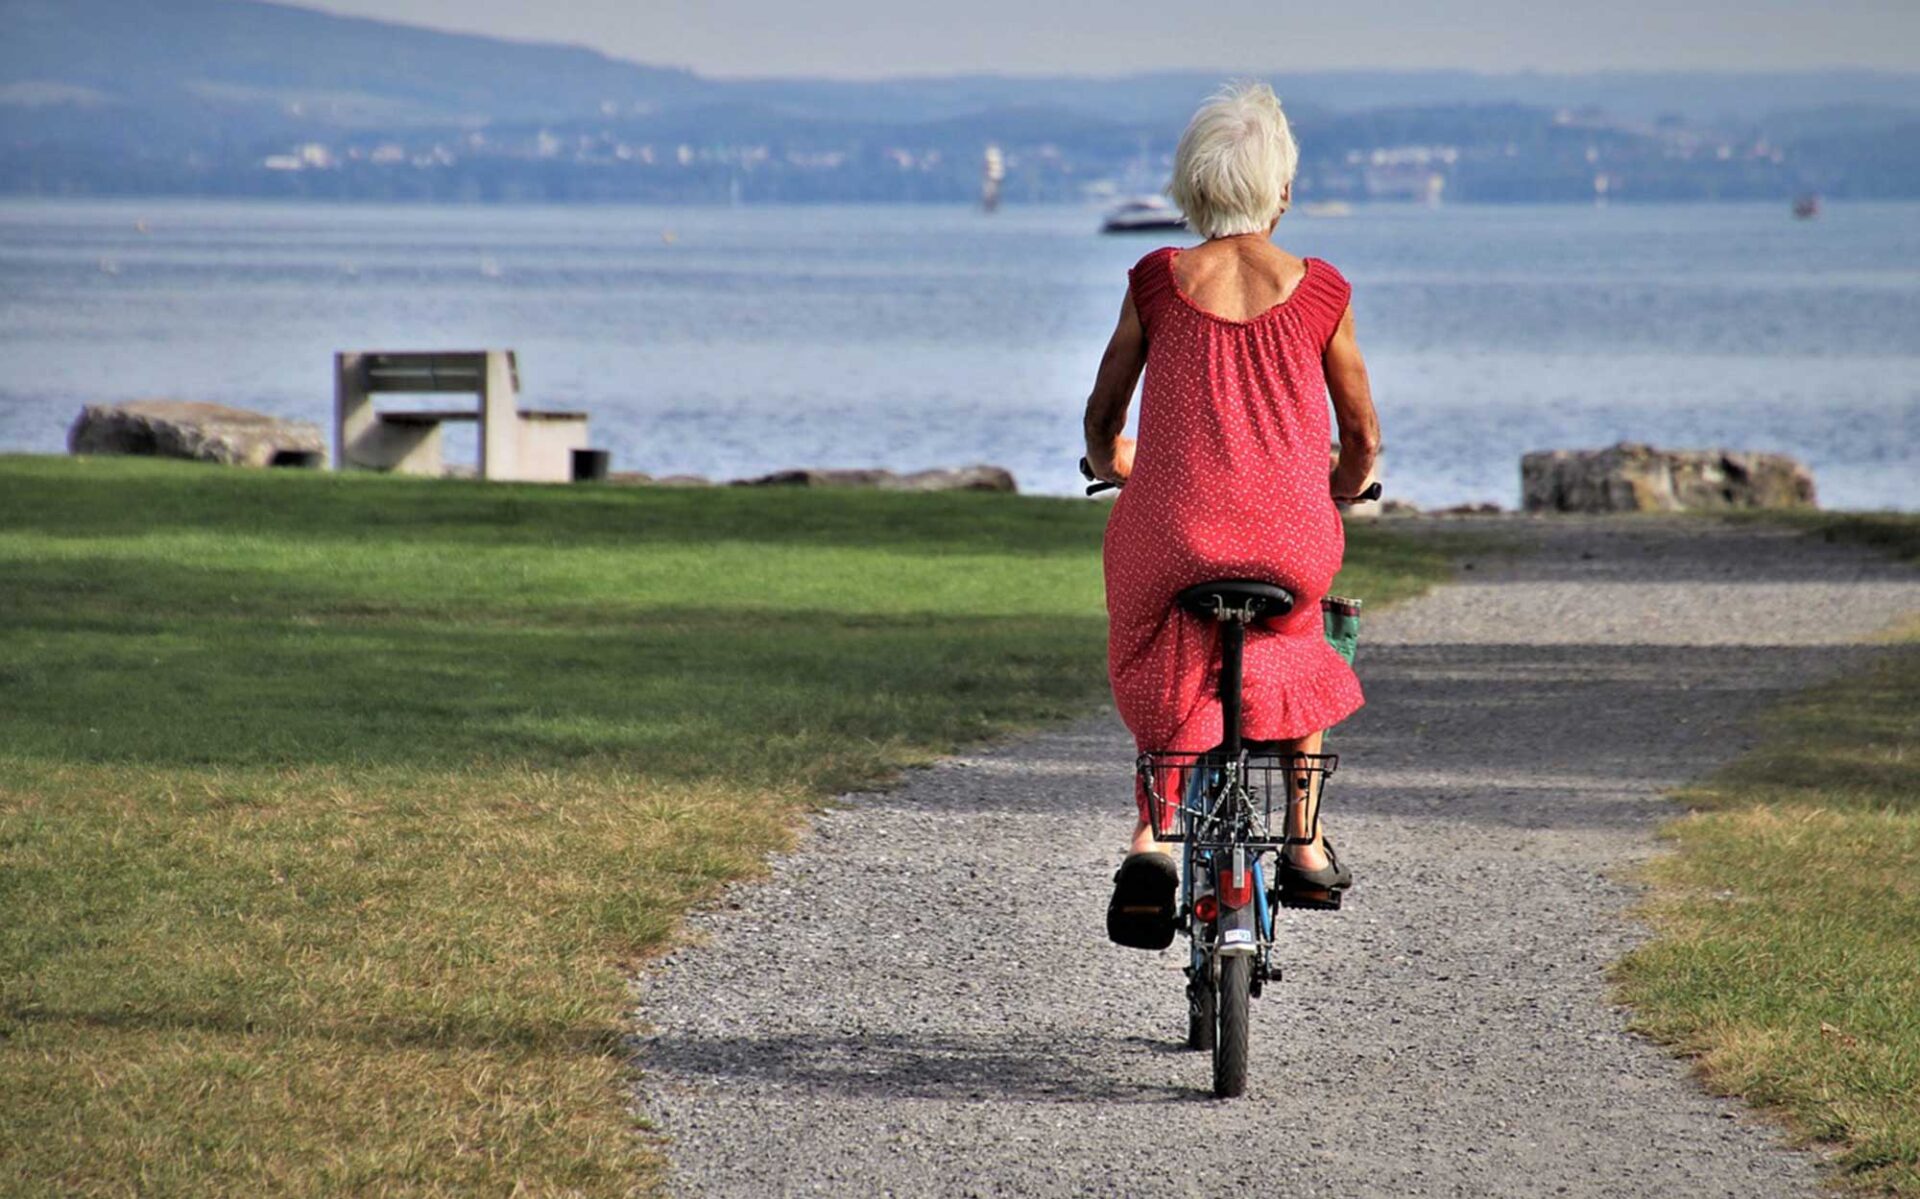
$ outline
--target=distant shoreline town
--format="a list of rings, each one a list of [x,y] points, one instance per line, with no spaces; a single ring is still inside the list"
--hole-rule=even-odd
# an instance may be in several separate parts
[[[1038,141],[996,137],[992,119],[983,115],[972,145],[907,127],[880,139],[810,140],[804,146],[738,129],[718,140],[662,141],[612,124],[348,135],[299,143],[256,158],[244,155],[154,182],[165,192],[298,198],[495,202],[642,201],[677,203],[967,203],[979,195],[984,162],[998,158],[1001,194],[1012,204],[1104,201],[1155,188],[1171,157],[1172,145],[1142,138],[1144,153],[1119,157],[1069,139]],[[1644,127],[1620,123],[1599,112],[1547,111],[1510,106],[1493,113],[1420,108],[1395,114],[1405,134],[1430,141],[1386,141],[1361,133],[1340,139],[1367,143],[1302,155],[1301,195],[1344,202],[1561,202],[1754,200],[1846,189],[1838,180],[1799,170],[1786,147],[1758,134],[1731,135],[1690,127],[1678,120]]]
[[[0,194],[65,196],[163,195],[378,201],[763,203],[965,203],[979,198],[984,162],[997,161],[999,198],[1011,204],[1097,202],[1159,189],[1174,147],[1165,131],[1072,130],[1070,117],[982,112],[938,123],[850,131],[802,122],[799,130],[776,131],[742,114],[715,115],[707,130],[667,129],[659,118],[593,118],[467,128],[350,128],[168,150],[60,147],[0,150]],[[1324,202],[1572,203],[1776,200],[1816,193],[1841,199],[1920,199],[1920,116],[1904,133],[1906,162],[1847,129],[1830,140],[1698,124],[1678,115],[1634,122],[1600,110],[1506,105],[1433,105],[1302,116],[1299,194]]]
[[[142,0],[66,0],[8,15],[9,53],[0,64],[0,194],[39,196],[246,196],[378,201],[747,203],[961,203],[981,198],[983,173],[994,174],[993,200],[1013,204],[1097,201],[1159,190],[1182,122],[1224,74],[1181,70],[1117,78],[977,76],[875,80],[720,79],[619,60],[579,47],[510,42],[241,0],[177,11]],[[1875,71],[1511,73],[1350,70],[1270,73],[1302,138],[1299,195],[1320,202],[1501,203],[1920,198],[1920,73]]]

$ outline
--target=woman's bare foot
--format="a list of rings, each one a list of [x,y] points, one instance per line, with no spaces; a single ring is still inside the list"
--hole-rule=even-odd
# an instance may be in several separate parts
[[[1330,865],[1324,849],[1324,835],[1317,835],[1311,844],[1288,846],[1285,851],[1286,858],[1294,865],[1305,870],[1318,870]]]

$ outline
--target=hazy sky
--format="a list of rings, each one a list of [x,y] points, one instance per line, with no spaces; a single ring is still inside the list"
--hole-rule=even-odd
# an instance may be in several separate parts
[[[984,71],[1016,73],[1119,73],[1175,67],[1276,70],[1346,67],[1461,67],[1492,71],[1622,68],[1800,68],[1844,65],[1920,70],[1920,0],[1616,0],[1570,3],[1554,0],[1318,0],[1312,4],[1274,0],[964,0],[942,3],[878,0],[307,0],[311,7],[491,35],[584,44],[631,60],[688,67],[713,76],[778,75],[857,77]]]

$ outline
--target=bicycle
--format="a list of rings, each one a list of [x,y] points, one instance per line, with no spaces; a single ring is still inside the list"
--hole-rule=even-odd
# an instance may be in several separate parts
[[[1246,740],[1241,726],[1243,653],[1248,626],[1292,612],[1296,597],[1284,587],[1258,580],[1222,579],[1186,588],[1175,600],[1185,611],[1219,622],[1223,744],[1207,752],[1146,751],[1135,760],[1150,820],[1160,839],[1181,844],[1179,903],[1173,929],[1189,938],[1187,1046],[1211,1051],[1214,1095],[1226,1099],[1245,1093],[1251,1003],[1282,971],[1273,963],[1275,906],[1340,907],[1339,892],[1292,901],[1266,888],[1266,860],[1317,840],[1321,799],[1339,761],[1336,754],[1277,753],[1270,745]],[[1085,458],[1080,463],[1089,496],[1118,485],[1096,481]],[[1287,833],[1288,803],[1305,805],[1299,832]],[[1358,602],[1330,597],[1324,602],[1350,618],[1358,611]],[[1375,482],[1358,499],[1378,499],[1381,485]],[[1275,821],[1275,779],[1280,792],[1278,825]],[[1351,658],[1351,639],[1342,651]]]

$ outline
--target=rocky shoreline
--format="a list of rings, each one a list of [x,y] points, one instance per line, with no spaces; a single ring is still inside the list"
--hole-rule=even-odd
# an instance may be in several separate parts
[[[1807,466],[1785,454],[1713,449],[1661,449],[1641,443],[1622,442],[1597,450],[1548,450],[1525,453],[1519,465],[1523,513],[1698,512],[1817,508],[1817,488]],[[68,433],[71,454],[119,454],[180,458],[240,466],[326,468],[329,459],[321,430],[317,424],[203,402],[155,399],[84,407]],[[604,475],[610,485],[677,488],[719,486],[869,489],[904,492],[966,491],[1017,494],[1020,488],[1011,471],[990,463],[904,472],[875,468],[795,468],[721,483],[695,474],[654,475],[634,470]],[[1400,517],[1422,513],[1417,506],[1392,498],[1351,508],[1349,518]],[[1502,513],[1501,505],[1483,502],[1452,505],[1430,515],[1479,516]],[[453,468],[448,476],[471,477],[472,468]]]

